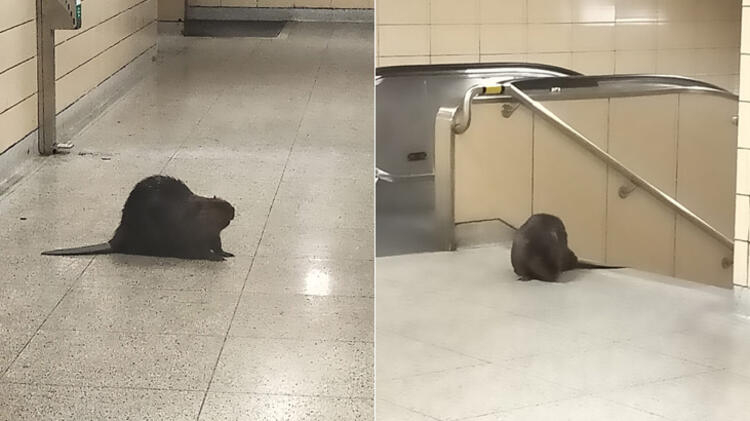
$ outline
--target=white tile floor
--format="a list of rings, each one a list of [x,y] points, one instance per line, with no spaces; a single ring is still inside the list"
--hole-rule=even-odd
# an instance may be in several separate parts
[[[376,360],[377,421],[432,420],[534,420],[589,420],[670,421],[747,420],[750,406],[750,321],[733,313],[732,292],[629,270],[595,270],[570,272],[563,276],[565,283],[518,282],[510,267],[509,244],[484,247],[463,249],[456,252],[407,255],[377,259]]]
[[[0,420],[100,420],[104,419],[205,420],[371,420],[373,408],[372,117],[373,44],[371,24],[291,24],[286,40],[159,38],[159,59],[152,72],[76,138],[73,154],[48,158],[42,167],[0,198],[0,241],[4,255],[0,268]],[[225,248],[238,256],[221,263],[125,256],[41,257],[44,249],[96,242],[110,238],[127,194],[138,180],[157,172],[181,177],[197,193],[224,197],[236,206],[238,216],[223,234]]]

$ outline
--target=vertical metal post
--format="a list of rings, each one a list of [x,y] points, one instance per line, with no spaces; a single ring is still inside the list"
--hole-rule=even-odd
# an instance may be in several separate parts
[[[434,154],[435,194],[435,221],[440,250],[455,250],[455,196],[455,149],[454,121],[458,108],[440,108],[436,117]]]
[[[56,139],[56,100],[55,77],[55,29],[81,29],[81,0],[36,0],[37,50],[38,124],[38,150],[41,155],[48,155],[54,153],[56,149],[70,149],[72,144],[57,144]]]
[[[56,141],[56,107],[55,84],[55,47],[54,30],[51,25],[49,13],[45,4],[50,0],[36,0],[37,8],[37,57],[38,91],[38,150],[41,155],[53,154]]]

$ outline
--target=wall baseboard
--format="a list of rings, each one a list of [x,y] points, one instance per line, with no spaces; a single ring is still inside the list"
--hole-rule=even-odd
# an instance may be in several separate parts
[[[186,13],[187,19],[200,20],[248,20],[316,22],[368,23],[374,23],[374,9],[333,9],[311,8],[271,8],[249,7],[188,7]]]
[[[157,48],[155,44],[145,51],[62,111],[57,116],[57,136],[60,143],[67,142],[92,122],[138,82],[148,71],[157,53]],[[38,154],[37,130],[35,130],[0,155],[0,195],[8,192],[19,181],[25,176],[37,170],[50,157],[43,157]]]

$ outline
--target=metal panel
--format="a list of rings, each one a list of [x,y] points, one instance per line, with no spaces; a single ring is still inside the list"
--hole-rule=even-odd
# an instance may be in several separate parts
[[[47,155],[54,153],[58,149],[69,149],[71,145],[56,143],[56,106],[55,83],[55,36],[54,31],[58,29],[81,29],[81,0],[37,0],[37,67],[38,89],[38,149],[40,154]]]

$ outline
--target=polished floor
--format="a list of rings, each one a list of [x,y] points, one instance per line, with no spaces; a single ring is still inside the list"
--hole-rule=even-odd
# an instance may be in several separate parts
[[[53,157],[0,198],[0,235],[3,257],[0,270],[0,420],[371,420],[373,416],[373,326],[372,107],[373,53],[372,24],[289,24],[281,39],[208,39],[161,36],[158,58],[150,74],[75,138],[72,154]],[[46,249],[93,243],[109,239],[119,220],[119,211],[130,189],[140,179],[156,172],[181,177],[197,194],[221,196],[234,204],[238,216],[223,233],[224,248],[237,255],[223,263],[111,255],[66,258],[39,256]]]
[[[510,266],[509,245],[496,245],[447,253],[433,253],[377,258],[376,361],[377,421],[425,421],[429,420],[578,421],[612,420],[643,421],[747,421],[750,405],[750,321],[734,313],[732,292],[629,270],[595,270],[566,272],[563,283],[518,282]]]

